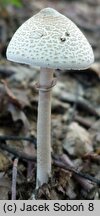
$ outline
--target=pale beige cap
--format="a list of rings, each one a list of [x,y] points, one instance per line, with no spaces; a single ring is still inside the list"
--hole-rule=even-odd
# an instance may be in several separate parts
[[[76,25],[69,19],[55,10],[51,8],[45,8],[35,15],[29,19],[23,24],[20,26],[13,36],[8,46],[7,51],[7,59],[16,62],[37,66],[48,68],[61,69],[84,69],[90,66],[94,61],[94,56],[93,51],[89,43],[86,38]]]

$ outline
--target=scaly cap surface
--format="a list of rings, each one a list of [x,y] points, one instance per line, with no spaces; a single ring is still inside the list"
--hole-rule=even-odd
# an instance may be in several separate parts
[[[7,49],[7,58],[12,61],[22,63],[48,68],[61,69],[83,69],[89,67],[93,63],[94,59],[93,52],[91,46],[83,34],[75,24],[69,19],[55,10],[51,8],[45,8],[22,24],[15,33],[10,42]]]

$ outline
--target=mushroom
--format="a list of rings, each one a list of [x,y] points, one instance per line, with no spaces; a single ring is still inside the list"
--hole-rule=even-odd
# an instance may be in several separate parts
[[[55,10],[51,8],[43,8],[40,12],[33,16],[24,23],[18,29],[15,33],[10,42],[7,49],[7,59],[15,62],[27,64],[40,67],[40,75],[39,84],[37,84],[39,91],[38,115],[37,126],[37,178],[36,182],[37,187],[41,186],[43,183],[47,183],[48,179],[51,174],[51,112],[51,89],[56,83],[55,79],[53,79],[54,70],[58,69],[62,70],[67,69],[79,70],[88,68],[94,61],[94,57],[93,52],[91,46],[83,34],[75,24],[69,19]]]

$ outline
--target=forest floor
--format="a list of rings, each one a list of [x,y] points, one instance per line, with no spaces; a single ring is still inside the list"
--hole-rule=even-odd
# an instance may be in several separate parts
[[[4,8],[1,8],[0,19],[0,103],[0,200],[9,200],[12,196],[12,182],[13,180],[12,173],[16,173],[16,166],[17,168],[17,183],[15,183],[14,188],[16,185],[16,199],[23,200],[31,199],[33,192],[36,194],[36,199],[63,200],[75,200],[100,199],[100,0],[68,1],[52,0],[54,1],[39,0],[27,2],[23,0],[23,4],[21,8],[16,8],[10,5]],[[56,70],[56,75],[58,80],[56,85],[52,91],[52,109],[51,132],[52,154],[52,175],[48,183],[40,187],[38,191],[35,191],[36,177],[36,159],[37,119],[38,92],[35,88],[34,84],[39,78],[39,68],[9,62],[6,58],[6,48],[15,30],[27,19],[44,7],[52,7],[67,16],[77,24],[79,28],[83,31],[93,48],[95,57],[95,61],[89,69],[81,71],[62,71],[62,73]]]

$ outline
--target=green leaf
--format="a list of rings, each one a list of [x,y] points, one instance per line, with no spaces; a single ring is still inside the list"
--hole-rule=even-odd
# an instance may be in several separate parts
[[[0,0],[1,5],[4,6],[10,5],[10,4],[17,7],[21,7],[22,5],[22,4],[21,0]]]
[[[11,4],[17,7],[21,7],[22,5],[22,4],[21,0],[10,0]]]

